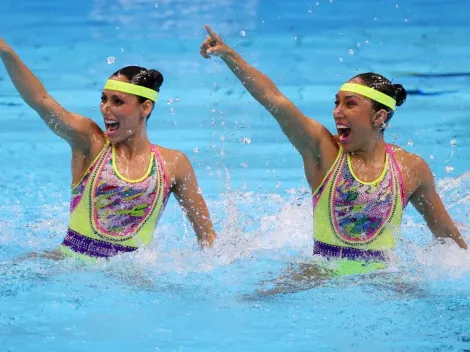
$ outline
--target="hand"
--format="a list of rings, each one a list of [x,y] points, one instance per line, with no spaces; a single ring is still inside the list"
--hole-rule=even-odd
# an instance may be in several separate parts
[[[205,58],[210,59],[211,55],[218,56],[222,56],[230,51],[230,47],[225,44],[221,37],[212,30],[207,24],[205,28],[208,34],[205,40],[201,46],[200,51],[201,55]]]

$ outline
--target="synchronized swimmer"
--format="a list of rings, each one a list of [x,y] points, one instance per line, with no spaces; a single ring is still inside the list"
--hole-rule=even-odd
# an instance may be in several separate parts
[[[216,236],[205,201],[198,191],[198,184],[192,165],[182,152],[165,148],[151,143],[147,136],[147,122],[155,106],[163,79],[161,72],[134,66],[124,67],[116,72],[106,81],[101,97],[100,109],[106,130],[102,130],[92,119],[69,112],[51,97],[38,79],[26,66],[10,46],[0,39],[0,56],[17,90],[25,102],[35,110],[52,131],[70,144],[72,151],[72,182],[69,227],[62,244],[48,255],[77,257],[86,260],[94,258],[106,258],[122,253],[131,252],[151,242],[159,219],[171,194],[175,196],[184,210],[196,233],[201,247],[211,246]]]
[[[406,90],[399,84],[393,84],[386,78],[376,73],[361,73],[343,84],[336,95],[333,116],[337,130],[337,136],[331,133],[317,121],[306,116],[285,96],[267,76],[250,65],[213,30],[206,26],[208,34],[200,49],[201,55],[207,59],[218,55],[242,83],[250,94],[274,117],[287,137],[302,157],[306,177],[312,192],[314,231],[313,254],[338,260],[344,272],[362,272],[384,267],[395,247],[395,241],[400,232],[402,216],[405,206],[410,202],[423,216],[434,236],[453,239],[461,248],[467,249],[467,245],[445,208],[436,190],[431,170],[423,159],[397,146],[385,143],[384,132],[397,107],[406,101]]]

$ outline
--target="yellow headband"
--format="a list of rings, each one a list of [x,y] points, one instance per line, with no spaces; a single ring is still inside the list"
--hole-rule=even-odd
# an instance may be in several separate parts
[[[109,79],[106,83],[104,89],[112,90],[127,93],[132,94],[146,98],[155,102],[158,100],[158,92],[149,88],[144,87],[136,85],[131,83],[120,81]]]
[[[360,94],[386,106],[394,110],[396,109],[396,103],[395,99],[381,92],[369,87],[359,84],[350,83],[346,83],[341,86],[340,91],[346,91]]]

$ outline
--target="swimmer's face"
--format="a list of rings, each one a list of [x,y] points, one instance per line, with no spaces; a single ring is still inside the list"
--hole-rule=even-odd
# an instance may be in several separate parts
[[[149,99],[140,104],[138,97],[134,95],[117,91],[104,89],[102,93],[101,100],[100,109],[104,119],[105,129],[105,133],[110,142],[114,144],[121,142],[133,136],[140,134],[145,127],[145,123],[147,116],[152,112],[152,103]],[[115,76],[110,79],[128,82],[127,77],[121,76]]]
[[[338,140],[345,151],[352,152],[360,150],[367,147],[372,141],[376,140],[380,134],[380,129],[387,116],[386,110],[374,111],[373,107],[373,103],[370,99],[359,94],[345,91],[339,91],[336,96],[333,114],[335,121],[338,134]],[[352,79],[349,83],[365,84],[359,79]]]

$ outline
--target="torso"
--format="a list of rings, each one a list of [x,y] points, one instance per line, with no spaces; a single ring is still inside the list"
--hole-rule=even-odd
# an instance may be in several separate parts
[[[420,158],[394,145],[384,146],[384,157],[371,165],[361,164],[361,160],[350,155],[349,162],[343,174],[343,179],[335,182],[330,184],[322,196],[321,206],[317,206],[318,200],[316,190],[325,186],[325,181],[330,170],[335,168],[337,158],[343,151],[332,136],[331,140],[323,139],[324,145],[319,147],[320,153],[316,158],[307,153],[303,154],[305,173],[312,191],[314,207],[313,215],[314,219],[314,254],[357,260],[365,259],[383,261],[393,249],[395,245],[395,238],[399,234],[403,209],[419,186],[421,177],[415,167]],[[389,171],[381,185],[377,184],[368,189],[367,183],[379,179],[386,167]],[[355,195],[355,189],[364,196],[355,201],[346,198]],[[385,151],[394,158],[385,159]],[[349,169],[354,177],[347,176]],[[347,197],[342,201],[341,194]],[[350,183],[344,179],[354,180]],[[368,191],[371,197],[368,201]],[[346,182],[343,187],[342,182]]]
[[[70,224],[68,232],[61,249],[64,254],[83,257],[108,257],[120,252],[132,251],[141,246],[149,243],[169,196],[173,189],[178,171],[177,168],[180,152],[154,145],[150,145],[150,150],[129,160],[124,157],[113,147],[105,141],[100,150],[87,154],[77,151],[73,152],[73,181]],[[78,172],[86,165],[87,169],[78,176]],[[88,162],[92,155],[94,158]]]
[[[313,193],[314,238],[324,246],[338,250],[345,247],[363,250],[390,250],[394,248],[395,238],[400,229],[402,211],[406,204],[401,173],[390,145],[385,147],[384,164],[380,173],[375,179],[364,179],[357,175],[354,170],[351,155],[340,148],[336,159],[317,189]]]

